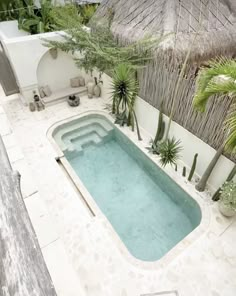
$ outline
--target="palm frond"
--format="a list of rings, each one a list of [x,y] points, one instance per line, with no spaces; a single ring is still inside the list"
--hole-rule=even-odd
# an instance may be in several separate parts
[[[216,77],[223,75],[229,78],[229,79],[236,80],[236,61],[234,60],[223,57],[219,57],[219,58],[213,60],[209,62],[209,68],[202,68],[199,73],[197,81],[197,90],[200,92],[204,92],[210,82]]]
[[[225,148],[228,152],[232,152],[235,153],[236,151],[236,103],[233,103],[231,106],[226,119],[225,122],[225,127],[228,132],[227,137],[226,143],[225,144]]]
[[[236,99],[236,61],[225,58],[219,58],[209,63],[210,68],[206,69],[202,69],[199,73],[196,86],[196,93],[193,102],[194,107],[203,113],[205,111],[207,104],[210,98],[215,95],[227,95],[232,98]],[[235,152],[236,148],[236,107],[234,102],[231,106],[225,121],[226,136],[225,149],[230,152]]]
[[[231,81],[223,79],[225,78],[220,79],[220,81],[210,81],[204,91],[197,91],[197,92],[194,98],[193,104],[195,108],[202,112],[204,112],[206,108],[209,98],[214,95],[229,95],[233,96],[236,95],[236,84],[234,81],[230,80]]]

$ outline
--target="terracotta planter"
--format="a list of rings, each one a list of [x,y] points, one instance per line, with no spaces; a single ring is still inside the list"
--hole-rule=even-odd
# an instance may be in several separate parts
[[[226,217],[233,217],[236,213],[236,211],[230,208],[226,207],[222,201],[219,201],[218,203],[219,211],[222,212],[220,213]]]

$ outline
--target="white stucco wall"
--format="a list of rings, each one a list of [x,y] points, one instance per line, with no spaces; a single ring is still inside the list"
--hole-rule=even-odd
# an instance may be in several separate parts
[[[170,137],[174,136],[176,139],[180,139],[183,149],[181,152],[182,157],[180,163],[181,166],[186,166],[188,173],[191,167],[194,155],[198,152],[198,158],[196,170],[196,175],[201,176],[204,172],[206,168],[215,154],[216,150],[211,147],[198,138],[176,123],[172,121],[170,132]],[[139,124],[150,136],[152,140],[155,136],[158,122],[159,112],[158,110],[140,98],[138,97],[135,104],[135,109]],[[210,177],[208,183],[209,188],[213,192],[221,186],[234,166],[234,163],[225,157],[221,156]],[[111,79],[107,75],[103,75],[103,88],[102,95],[105,97],[110,97],[110,87]],[[164,121],[165,119],[167,125],[168,116],[164,116]]]
[[[39,86],[49,85],[53,92],[63,88],[70,87],[70,78],[72,78],[81,75],[82,71],[79,70],[74,61],[72,56],[66,53],[59,50],[57,58],[53,59],[50,54],[49,51],[44,54],[39,63],[37,70],[37,77]]]
[[[11,64],[16,77],[19,88],[23,98],[25,99],[25,103],[27,103],[33,99],[33,91],[38,91],[38,86],[49,84],[53,90],[60,89],[69,85],[69,80],[75,76],[80,75],[80,72],[74,63],[73,59],[70,55],[59,51],[58,58],[54,60],[48,53],[49,49],[43,45],[43,39],[56,40],[62,40],[62,36],[57,32],[43,34],[24,36],[7,39],[2,40],[3,46]],[[39,77],[39,83],[37,82]]]
[[[4,40],[3,45],[10,61],[16,76],[19,88],[21,93],[26,101],[27,102],[33,99],[32,92],[38,89],[37,72],[38,65],[40,61],[44,54],[48,51],[47,47],[43,46],[42,38],[54,39],[59,39],[61,38],[58,34],[54,33],[44,33],[46,34],[33,35],[22,37],[12,38],[8,40]]]
[[[18,27],[18,21],[14,20],[10,21],[8,21],[0,22],[0,34],[2,39],[8,39],[18,37],[25,36],[29,35],[29,33],[24,31],[19,30]]]
[[[16,77],[17,81],[22,97],[26,104],[33,100],[33,91],[38,92],[38,86],[49,85],[52,91],[56,91],[69,86],[70,84],[70,78],[82,75],[88,80],[90,78],[85,72],[78,69],[74,62],[73,57],[69,54],[59,51],[57,59],[53,59],[49,53],[49,49],[42,44],[46,41],[42,39],[55,40],[62,40],[61,32],[52,32],[48,33],[18,37],[7,39],[2,39],[3,46],[11,64]]]

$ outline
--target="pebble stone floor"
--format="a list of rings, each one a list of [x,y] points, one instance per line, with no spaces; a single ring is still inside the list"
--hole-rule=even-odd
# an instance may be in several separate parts
[[[150,270],[135,266],[128,261],[122,254],[99,217],[92,217],[79,195],[55,160],[55,152],[46,135],[48,128],[54,123],[87,110],[104,110],[106,100],[101,98],[89,100],[86,96],[81,98],[81,105],[76,108],[69,107],[66,102],[47,107],[44,111],[31,113],[16,94],[6,98],[1,88],[0,91],[0,131],[7,149],[11,163],[22,174],[22,193],[40,244],[47,265],[56,289],[58,296],[138,296],[142,295],[191,296],[236,296],[236,219],[227,219],[220,215],[216,205],[210,202],[208,197],[203,201],[211,207],[211,218],[209,226],[199,238],[178,256],[165,266]]]

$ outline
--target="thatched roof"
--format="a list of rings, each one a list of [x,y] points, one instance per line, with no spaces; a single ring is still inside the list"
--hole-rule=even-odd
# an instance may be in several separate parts
[[[197,33],[196,41],[194,43],[192,56],[196,60],[203,60],[213,56],[225,54],[231,56],[236,55],[236,0],[134,0],[103,0],[98,10],[96,15],[100,17],[108,17],[112,10],[114,16],[112,24],[112,30],[120,39],[128,41],[136,40],[148,34],[163,35],[170,32],[176,34],[171,34],[165,42],[165,48],[174,49],[179,54],[185,54]]]

